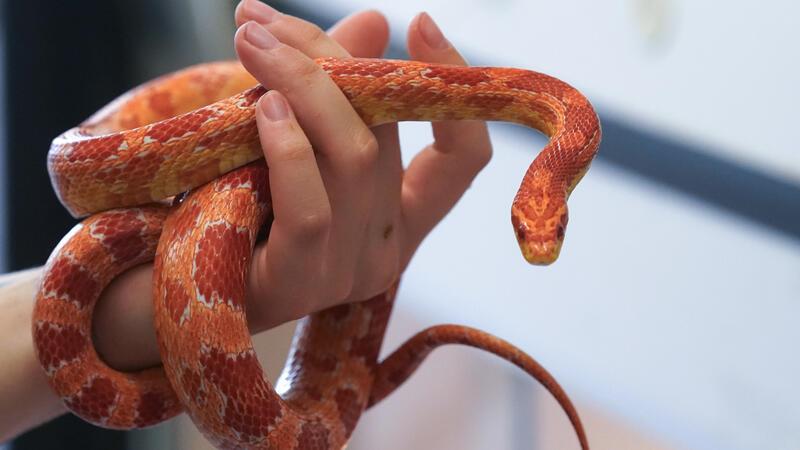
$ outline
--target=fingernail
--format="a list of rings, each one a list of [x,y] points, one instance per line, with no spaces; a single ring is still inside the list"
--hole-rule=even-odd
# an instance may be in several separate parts
[[[274,122],[284,120],[289,117],[289,107],[282,95],[274,91],[268,91],[262,98],[260,102],[260,106],[265,116],[270,120]]]
[[[278,14],[276,10],[270,6],[258,0],[244,0],[245,15],[250,19],[258,22],[262,24],[267,24],[273,21]]]
[[[442,50],[450,46],[449,41],[445,38],[441,30],[427,13],[423,12],[420,16],[420,31],[423,39],[430,48]]]
[[[256,22],[250,21],[245,26],[245,37],[247,41],[256,47],[262,49],[271,49],[278,45],[279,41],[267,30]]]

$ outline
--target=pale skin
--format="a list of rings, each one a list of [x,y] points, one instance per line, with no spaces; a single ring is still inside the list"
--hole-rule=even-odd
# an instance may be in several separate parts
[[[388,24],[380,12],[364,11],[345,18],[326,33],[315,25],[279,12],[255,0],[243,0],[237,7],[235,17],[238,28],[233,44],[243,65],[263,84],[272,90],[260,98],[256,112],[259,134],[269,170],[275,219],[267,242],[257,245],[250,270],[247,310],[251,331],[255,333],[341,303],[365,300],[387,289],[405,268],[422,240],[456,203],[491,157],[491,146],[484,122],[442,122],[432,124],[435,141],[423,149],[406,169],[402,166],[397,128],[393,123],[368,129],[333,82],[311,60],[323,56],[380,57],[388,44]],[[0,277],[0,338],[4,348],[0,355],[0,364],[5,368],[0,379],[0,443],[65,412],[65,408],[49,388],[34,353],[30,329],[34,295],[41,273],[41,268]],[[108,364],[120,370],[132,371],[160,364],[153,324],[151,298],[152,263],[131,269],[109,285],[98,302],[94,320],[95,348]],[[413,60],[462,65],[466,63],[426,13],[414,17],[407,32],[407,50]]]

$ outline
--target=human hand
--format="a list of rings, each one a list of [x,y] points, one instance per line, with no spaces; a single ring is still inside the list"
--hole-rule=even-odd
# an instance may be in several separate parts
[[[256,115],[262,147],[269,167],[274,219],[267,242],[257,245],[251,266],[248,317],[254,329],[265,329],[341,303],[365,300],[388,289],[404,269],[423,239],[454,205],[491,157],[491,146],[484,122],[441,122],[433,124],[434,142],[420,152],[405,171],[402,166],[396,123],[368,128],[332,80],[312,60],[319,57],[381,57],[388,41],[388,26],[383,16],[371,10],[345,18],[327,34],[311,23],[279,12],[256,0],[243,0],[236,9],[237,32],[234,45],[242,63],[261,84],[272,90],[259,99]],[[464,65],[464,61],[426,13],[416,16],[408,29],[408,52],[414,60]]]
[[[250,269],[247,314],[251,330],[257,332],[344,302],[365,300],[387,289],[404,269],[422,240],[454,205],[492,155],[486,126],[481,122],[441,122],[433,124],[434,142],[422,150],[404,172],[402,165],[396,124],[367,128],[332,81],[310,59],[323,56],[379,57],[388,43],[388,26],[384,17],[375,11],[360,12],[341,21],[326,34],[313,24],[277,12],[254,0],[244,0],[236,9],[236,20],[240,27],[234,40],[242,62],[260,82],[273,89],[260,100],[257,110],[259,132],[268,162],[275,219],[267,242],[257,245]],[[113,368],[130,371],[157,365],[160,359],[152,317],[152,263],[131,269],[112,282],[104,291],[95,309],[93,330],[97,352]],[[425,13],[414,18],[408,31],[408,51],[415,60],[456,64],[465,62]],[[271,50],[259,49],[246,39],[251,32],[259,33],[260,23],[279,41]],[[280,111],[281,105],[287,106],[285,120],[270,120],[266,111]]]

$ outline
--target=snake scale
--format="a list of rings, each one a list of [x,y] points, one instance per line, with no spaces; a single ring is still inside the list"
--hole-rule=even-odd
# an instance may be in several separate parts
[[[398,388],[434,348],[446,344],[470,345],[505,358],[544,384],[566,412],[585,450],[589,447],[577,412],[560,386],[536,361],[509,343],[479,330],[445,324],[420,332],[381,362],[378,357],[397,287],[364,302],[339,306],[312,315],[299,322],[286,366],[275,388],[264,376],[253,349],[245,318],[245,278],[252,249],[271,212],[268,171],[263,161],[254,118],[255,101],[265,92],[236,61],[202,64],[158,78],[123,95],[82,124],[54,139],[48,157],[48,167],[57,196],[75,217],[89,216],[69,232],[49,257],[36,299],[32,328],[37,355],[53,389],[73,413],[99,426],[121,429],[154,425],[185,410],[205,436],[218,448],[335,449],[344,447],[362,412]],[[539,130],[551,138],[527,171],[512,205],[512,225],[524,257],[533,264],[547,264],[558,258],[568,217],[566,199],[588,168],[598,148],[601,134],[597,116],[587,99],[568,84],[547,75],[520,69],[446,66],[407,61],[325,58],[316,61],[338,85],[368,126],[406,120],[433,121],[471,119],[510,121]],[[91,339],[92,310],[104,287],[122,271],[154,259],[153,291],[156,327],[163,366],[128,374],[113,370],[98,357]]]

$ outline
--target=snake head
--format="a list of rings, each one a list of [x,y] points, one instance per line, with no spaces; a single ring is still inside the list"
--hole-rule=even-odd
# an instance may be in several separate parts
[[[517,207],[512,208],[512,222],[520,249],[524,257],[530,264],[541,265],[548,265],[552,263],[558,258],[564,238],[568,217],[566,202],[552,213],[532,216],[524,214]]]

